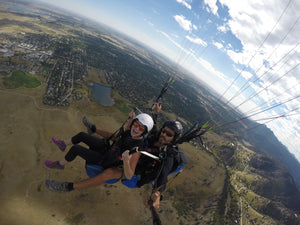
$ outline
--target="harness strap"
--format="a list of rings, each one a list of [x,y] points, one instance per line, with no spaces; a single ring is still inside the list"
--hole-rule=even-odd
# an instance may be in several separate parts
[[[161,195],[168,189],[170,185],[175,179],[183,170],[183,166],[179,166],[180,170],[168,181],[164,184],[163,184],[158,187],[154,188],[155,185],[162,171],[164,164],[165,158],[167,157],[161,159],[164,159],[162,160],[162,164],[159,172],[157,176],[154,181],[152,188],[152,193],[156,192],[157,191],[163,187],[164,185],[165,187],[165,189],[159,194]],[[165,146],[164,148],[164,152],[166,155],[167,147],[169,146]],[[177,170],[176,168],[175,172]]]
[[[116,139],[120,137],[123,132],[124,134],[124,125],[126,123],[123,123],[123,125],[116,131],[107,139],[106,140],[109,147],[114,145],[114,143],[118,140]],[[110,145],[109,141],[115,136],[116,134],[116,137],[112,144]]]
[[[164,166],[165,160],[165,158],[162,158],[161,168],[160,168],[159,172],[153,182],[152,189],[152,193],[154,193],[156,191],[158,190],[155,190],[155,186],[157,182],[158,178],[160,175]],[[167,149],[167,146],[165,146],[163,150],[164,152],[165,153]],[[164,185],[162,185],[158,188],[160,188]]]
[[[140,152],[140,153],[150,157],[156,160],[160,160],[160,158],[148,152],[144,151],[140,151],[139,148],[140,147],[137,147],[133,148],[130,152],[130,154],[132,154],[136,152]]]

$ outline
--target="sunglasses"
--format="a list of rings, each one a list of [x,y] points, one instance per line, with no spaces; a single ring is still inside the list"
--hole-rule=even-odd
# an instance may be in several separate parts
[[[133,126],[138,127],[139,127],[139,130],[143,132],[145,131],[145,127],[142,125],[140,125],[136,120],[134,123],[133,121]]]
[[[173,137],[175,135],[173,134],[169,131],[168,131],[164,128],[162,128],[161,132],[164,133],[169,137]]]

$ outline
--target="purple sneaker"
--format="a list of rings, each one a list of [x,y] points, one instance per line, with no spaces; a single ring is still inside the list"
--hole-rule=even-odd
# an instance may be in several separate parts
[[[59,162],[57,161],[51,162],[53,161],[47,160],[46,159],[45,164],[46,166],[51,169],[62,169],[60,170],[64,169],[64,166],[59,164]]]
[[[66,148],[66,143],[65,145],[64,141],[62,141],[54,137],[52,137],[52,139],[53,143],[54,143],[58,146],[61,151],[64,151]]]

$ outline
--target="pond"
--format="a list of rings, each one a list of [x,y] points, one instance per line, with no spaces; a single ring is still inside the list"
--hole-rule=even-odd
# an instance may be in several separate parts
[[[26,8],[24,8],[19,6],[7,4],[3,6],[6,8],[9,8],[11,10],[18,11],[16,12],[29,13],[34,14],[42,16],[51,17],[50,15],[45,14],[33,11],[33,10]]]
[[[104,106],[110,106],[114,105],[115,102],[114,99],[111,98],[111,87],[101,84],[97,83],[93,83],[93,85],[89,85],[90,90],[91,89],[93,96],[94,100],[98,103]]]

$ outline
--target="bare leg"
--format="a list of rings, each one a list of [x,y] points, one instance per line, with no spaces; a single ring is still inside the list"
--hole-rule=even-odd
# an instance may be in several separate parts
[[[122,173],[121,169],[115,168],[109,168],[105,170],[100,174],[94,177],[74,183],[73,186],[74,189],[81,189],[85,188],[98,186],[103,184],[106,181],[110,179],[118,179],[122,177]]]
[[[61,166],[65,166],[68,162],[68,160],[67,162],[64,158],[63,160],[60,160],[59,163]]]
[[[73,144],[71,140],[72,139],[66,139],[68,140],[64,140],[65,145],[73,145]]]

